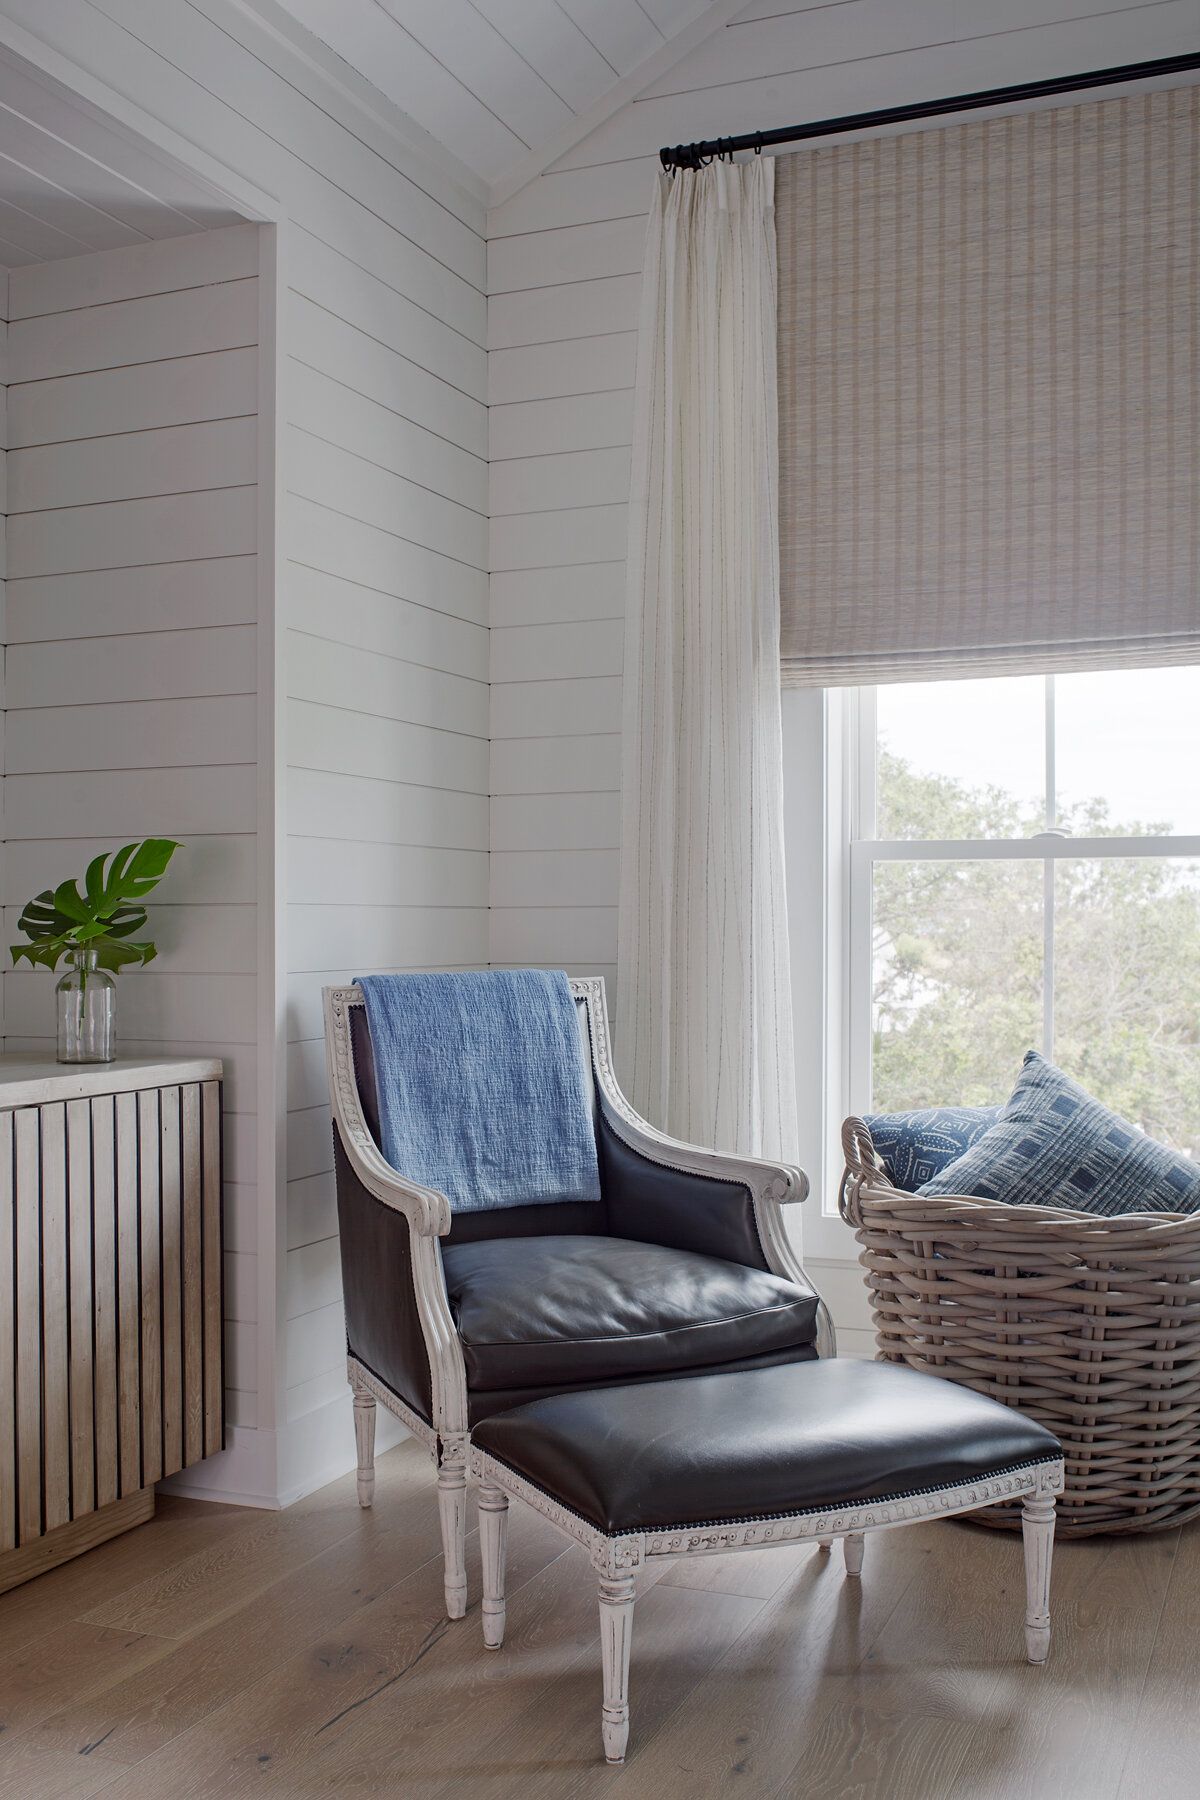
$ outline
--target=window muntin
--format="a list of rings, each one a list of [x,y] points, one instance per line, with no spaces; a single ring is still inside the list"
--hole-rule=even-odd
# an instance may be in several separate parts
[[[851,709],[855,762],[850,841],[850,1103],[853,1111],[1006,1099],[1026,1048],[1041,1048],[1107,1102],[1160,1138],[1200,1154],[1200,836],[1187,835],[1200,817],[1200,707],[1200,670],[1193,668],[937,684],[857,691]]]

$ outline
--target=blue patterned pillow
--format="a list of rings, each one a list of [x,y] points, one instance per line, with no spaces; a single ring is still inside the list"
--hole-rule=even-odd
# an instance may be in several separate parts
[[[1031,1049],[1012,1095],[994,1124],[960,1158],[922,1186],[924,1194],[965,1194],[1012,1203],[1063,1207],[1110,1216],[1134,1212],[1189,1213],[1200,1209],[1200,1166],[1189,1157],[1160,1144],[1102,1105],[1068,1076]]]
[[[1000,1111],[999,1106],[971,1107],[944,1106],[891,1114],[869,1115],[865,1119],[875,1147],[894,1186],[913,1193],[957,1159],[996,1121]]]

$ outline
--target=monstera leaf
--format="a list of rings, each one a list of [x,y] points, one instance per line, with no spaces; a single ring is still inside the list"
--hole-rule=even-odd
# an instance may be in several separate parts
[[[179,844],[174,840],[150,838],[95,857],[86,870],[82,893],[73,879],[42,892],[27,904],[17,925],[30,941],[11,947],[14,964],[22,959],[54,970],[64,954],[78,950],[94,951],[98,966],[115,972],[132,964],[146,964],[156,956],[156,946],[148,940],[130,940],[147,922],[146,908],[138,902],[158,884]]]

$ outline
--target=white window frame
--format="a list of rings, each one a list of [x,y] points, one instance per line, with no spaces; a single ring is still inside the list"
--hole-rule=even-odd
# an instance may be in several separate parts
[[[1054,678],[1047,675],[1045,750],[1047,821],[1043,831],[1021,839],[893,840],[876,836],[876,689],[785,690],[783,697],[786,856],[795,1020],[801,1157],[812,1184],[813,1203],[804,1209],[805,1255],[819,1263],[844,1264],[856,1254],[853,1238],[836,1213],[837,1186],[842,1167],[839,1133],[844,1116],[871,1110],[873,868],[878,862],[1028,860],[1043,864],[1046,933],[1042,1049],[1053,1055],[1053,883],[1055,862],[1072,858],[1200,858],[1200,836],[1071,837],[1058,825],[1055,807]]]

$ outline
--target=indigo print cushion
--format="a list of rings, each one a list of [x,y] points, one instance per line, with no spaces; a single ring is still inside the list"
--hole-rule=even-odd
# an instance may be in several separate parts
[[[914,1193],[964,1153],[998,1118],[1000,1106],[965,1107],[943,1106],[890,1114],[870,1115],[865,1118],[875,1148],[894,1186]]]
[[[922,1194],[964,1194],[1012,1203],[1061,1207],[1109,1216],[1138,1212],[1188,1213],[1200,1209],[1200,1164],[1150,1138],[1096,1100],[1066,1074],[1031,1049],[1012,1095],[993,1124],[964,1154],[921,1187]]]

